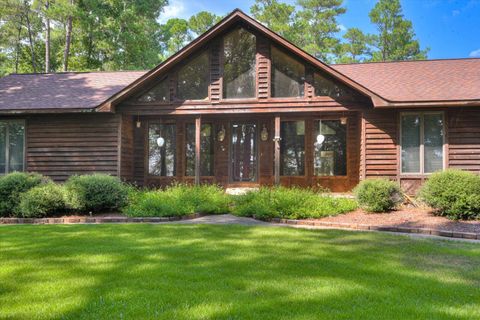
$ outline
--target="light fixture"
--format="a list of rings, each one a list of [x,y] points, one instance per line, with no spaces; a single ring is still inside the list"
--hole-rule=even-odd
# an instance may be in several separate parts
[[[320,135],[317,135],[316,139],[316,143],[319,145],[320,145],[324,142],[325,138],[326,137],[322,134],[318,134]]]
[[[220,130],[219,131],[217,135],[217,138],[219,142],[223,142],[225,138],[226,132],[224,125],[222,125]]]
[[[340,122],[342,125],[346,125],[347,123],[347,117],[343,116],[340,118]]]
[[[139,115],[137,115],[136,127],[139,128],[141,128],[141,123],[139,117]]]
[[[267,141],[268,139],[268,131],[265,124],[263,124],[263,127],[261,131],[261,140],[263,141]]]
[[[163,147],[165,143],[165,142],[164,138],[160,136],[156,141],[158,146],[161,147]]]

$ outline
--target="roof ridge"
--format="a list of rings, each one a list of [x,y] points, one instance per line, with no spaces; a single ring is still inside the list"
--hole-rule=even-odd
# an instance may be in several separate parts
[[[479,60],[480,62],[480,58],[468,57],[464,58],[441,58],[433,59],[411,60],[389,61],[369,61],[365,62],[345,63],[338,63],[330,64],[330,66],[349,65],[357,65],[376,64],[387,64],[408,63],[413,63],[426,62],[447,61],[454,61],[475,60]]]

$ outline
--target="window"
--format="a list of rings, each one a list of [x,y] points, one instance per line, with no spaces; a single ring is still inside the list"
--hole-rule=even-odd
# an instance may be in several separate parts
[[[204,100],[208,98],[208,89],[210,77],[209,76],[209,58],[207,52],[204,52],[197,56],[190,61],[179,70],[177,76],[177,98],[181,100]]]
[[[314,122],[314,174],[317,176],[345,176],[347,167],[346,146],[346,129],[347,125],[342,125],[339,120],[320,120]]]
[[[424,113],[401,114],[401,169],[402,173],[413,173],[422,174],[430,173],[443,169],[443,162],[444,126],[443,113],[433,113],[428,112]]]
[[[223,97],[228,99],[231,98],[251,98],[255,97],[255,77],[256,55],[256,39],[254,35],[242,28],[239,28],[225,36],[224,41],[223,82]]]
[[[367,102],[368,99],[354,90],[347,86],[332,79],[331,77],[315,72],[314,75],[314,88],[315,96],[326,96],[330,97],[335,100],[341,102]]]
[[[299,97],[304,96],[304,91],[305,69],[304,65],[275,47],[271,46],[271,55],[272,65],[271,69],[272,83],[272,97]]]
[[[169,82],[167,77],[163,79],[157,84],[145,93],[138,98],[137,101],[142,102],[168,102],[170,99],[170,93]]]
[[[15,120],[9,121],[0,121],[0,174],[16,171],[24,171],[24,149],[25,129],[25,125],[23,121]]]
[[[176,128],[175,124],[149,124],[149,174],[157,176],[176,176]]]
[[[305,173],[305,121],[286,121],[281,123],[281,136],[280,151],[281,155],[280,172],[282,176],[303,176]]]
[[[200,168],[200,176],[213,176],[213,129],[211,124],[202,124],[201,129]],[[186,161],[185,176],[195,176],[195,133],[196,129],[195,124],[186,124]]]

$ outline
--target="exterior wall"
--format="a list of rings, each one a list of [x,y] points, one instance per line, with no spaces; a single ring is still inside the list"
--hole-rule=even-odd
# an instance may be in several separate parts
[[[450,168],[454,168],[472,171],[480,174],[480,110],[471,108],[463,108],[461,109],[452,109],[448,111],[448,117],[447,121],[448,125],[448,165]]]
[[[124,180],[129,182],[133,181],[134,167],[134,122],[132,117],[124,115],[118,115],[121,122],[119,128],[120,150],[120,174],[119,176]]]
[[[50,115],[29,116],[26,120],[26,170],[38,172],[50,177],[56,181],[65,181],[70,175],[98,172],[114,175],[118,175],[118,138],[119,118],[111,114],[81,114],[63,115]]]

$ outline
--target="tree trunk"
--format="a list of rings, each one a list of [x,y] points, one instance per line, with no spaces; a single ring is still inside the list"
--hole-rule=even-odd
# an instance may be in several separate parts
[[[45,45],[45,72],[48,73],[50,72],[50,20],[48,16],[49,2],[50,1],[46,1],[45,5],[46,25]]]
[[[35,57],[34,44],[33,42],[32,31],[29,16],[29,5],[27,0],[25,0],[24,3],[25,11],[25,15],[28,33],[29,38],[29,42],[31,53],[31,61],[34,74],[35,73],[37,72],[36,69]]]
[[[17,36],[17,40],[15,50],[15,71],[16,75],[18,73],[19,59],[20,53],[21,35],[23,19],[23,17],[20,17],[19,25],[17,31],[18,31]]]
[[[68,61],[70,52],[71,38],[72,30],[73,18],[71,14],[70,14],[67,19],[66,29],[65,46],[63,60],[63,70],[64,72],[68,71]],[[73,0],[69,3],[73,5]]]

